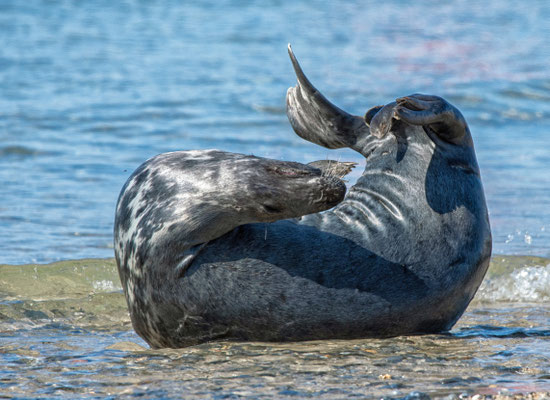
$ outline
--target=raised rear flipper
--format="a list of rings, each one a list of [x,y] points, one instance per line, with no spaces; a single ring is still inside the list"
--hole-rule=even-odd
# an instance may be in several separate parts
[[[325,98],[310,82],[303,72],[289,45],[288,50],[298,81],[297,86],[288,89],[286,99],[288,119],[296,133],[301,137],[309,141],[331,149],[347,147],[352,147],[360,137],[368,135],[369,129],[363,117],[355,116],[343,111]]]

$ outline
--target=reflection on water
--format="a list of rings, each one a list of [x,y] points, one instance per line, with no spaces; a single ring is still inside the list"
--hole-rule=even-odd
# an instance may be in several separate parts
[[[328,399],[358,397],[414,398],[426,394],[432,397],[503,393],[512,394],[550,391],[550,327],[547,322],[550,309],[544,290],[535,295],[514,284],[521,272],[550,266],[550,258],[497,256],[493,259],[485,283],[465,314],[449,334],[375,339],[307,342],[301,343],[249,343],[217,342],[176,350],[151,350],[132,330],[113,259],[79,260],[39,266],[0,266],[0,361],[2,365],[0,393],[16,397],[40,397],[95,398],[126,396],[208,398],[243,397],[254,398],[319,397]],[[496,285],[507,288],[514,302],[491,295]],[[538,275],[542,286],[550,288],[550,277]]]

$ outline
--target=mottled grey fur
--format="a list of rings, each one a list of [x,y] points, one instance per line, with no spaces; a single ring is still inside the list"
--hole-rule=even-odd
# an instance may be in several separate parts
[[[450,329],[471,301],[488,267],[491,250],[491,235],[481,180],[470,133],[460,111],[437,96],[411,95],[368,112],[364,118],[353,116],[334,106],[316,90],[306,78],[289,48],[299,84],[287,92],[287,113],[293,127],[299,136],[328,148],[350,147],[366,157],[366,170],[344,198],[345,186],[334,175],[343,176],[351,165],[343,163],[336,169],[327,162],[304,165],[211,150],[162,154],[146,162],[134,172],[122,190],[117,207],[115,225],[115,253],[134,328],[153,347],[181,347],[217,339],[277,341],[371,337],[440,332]]]

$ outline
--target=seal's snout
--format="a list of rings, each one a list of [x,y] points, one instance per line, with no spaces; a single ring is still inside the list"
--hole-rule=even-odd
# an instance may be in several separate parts
[[[322,179],[323,191],[324,195],[322,199],[325,206],[324,209],[328,209],[333,207],[342,202],[346,194],[347,189],[345,183],[341,180],[336,177],[332,176],[330,177],[323,177]]]
[[[355,163],[327,160],[317,161],[307,165],[294,162],[287,162],[263,159],[261,163],[263,174],[262,179],[258,179],[256,174],[254,179],[249,181],[245,191],[252,194],[257,204],[252,208],[256,221],[268,222],[286,218],[293,218],[330,209],[342,201],[346,193],[346,186],[340,178],[348,173],[354,167]]]

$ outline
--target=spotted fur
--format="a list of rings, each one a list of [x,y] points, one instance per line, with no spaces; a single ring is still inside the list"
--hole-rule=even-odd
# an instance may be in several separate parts
[[[366,119],[350,115],[331,104],[308,81],[291,52],[299,83],[287,93],[287,114],[296,133],[307,140],[330,148],[349,147],[366,157],[366,169],[348,193],[338,175],[345,174],[351,165],[324,163],[305,165],[212,150],[166,153],[148,160],[134,172],[122,189],[117,206],[114,232],[116,260],[135,330],[153,347],[181,347],[217,339],[274,341],[372,337],[439,332],[450,329],[471,301],[488,267],[491,250],[491,234],[481,180],[470,133],[461,112],[437,96],[411,95],[366,113]]]

